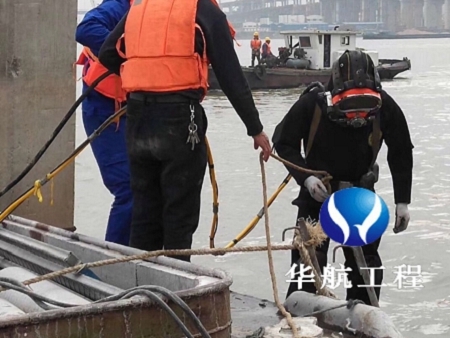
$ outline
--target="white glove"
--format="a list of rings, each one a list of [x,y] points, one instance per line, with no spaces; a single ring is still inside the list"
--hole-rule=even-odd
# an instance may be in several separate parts
[[[410,220],[410,216],[408,208],[408,205],[404,203],[400,203],[396,205],[396,218],[395,222],[394,229],[393,228],[394,233],[399,233],[407,229]]]
[[[304,181],[304,185],[308,190],[310,194],[316,201],[320,202],[324,202],[329,196],[329,195],[326,188],[322,182],[321,180],[314,176],[310,176]]]

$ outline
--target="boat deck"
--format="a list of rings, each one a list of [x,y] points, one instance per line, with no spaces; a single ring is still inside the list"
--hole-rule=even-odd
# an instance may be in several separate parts
[[[232,292],[230,296],[231,300],[232,330],[232,334],[231,338],[246,338],[247,336],[252,334],[260,328],[278,324],[284,317],[278,315],[278,309],[274,303],[270,301],[257,298],[250,296]]]
[[[137,287],[148,287],[159,293],[154,287],[159,286],[182,299],[200,321],[213,338],[261,338],[262,329],[279,325],[282,318],[274,302],[230,291],[232,279],[225,271],[203,267],[165,257],[151,258],[140,260],[125,256],[141,255],[143,251],[70,232],[34,221],[15,216],[11,216],[0,224],[0,276],[12,278],[22,282],[33,278],[33,274],[40,275],[68,268],[78,272],[52,278],[55,283],[39,282],[32,284],[35,293],[52,291],[46,297],[78,305],[70,308],[55,307],[43,310],[25,296],[26,302],[19,299],[16,291],[10,290],[0,293],[0,313],[2,303],[16,310],[14,317],[0,316],[0,335],[9,337],[19,330],[23,337],[36,338],[44,336],[48,338],[71,337],[74,333],[80,338],[98,338],[119,336],[128,337],[171,338],[179,336],[179,328],[169,314],[153,301],[143,297],[127,297],[105,302],[100,301],[113,295],[124,295]],[[286,309],[299,317],[315,311],[317,304],[327,309],[333,307],[317,299],[310,299],[310,294],[300,293],[298,301],[287,299]],[[321,326],[345,331],[340,319],[349,317],[348,309],[326,312]],[[172,298],[167,303],[192,334],[199,335],[198,328]],[[367,319],[375,330],[387,323],[387,315],[380,313]],[[351,315],[357,328],[367,312],[373,311],[367,308],[359,311],[353,311]],[[116,263],[79,270],[83,263],[99,261]],[[75,296],[84,297],[82,304],[64,299]],[[74,295],[67,295],[61,287],[73,291]],[[298,308],[292,308],[293,301],[303,305]],[[321,338],[333,337],[328,330]],[[29,270],[25,276],[17,270]],[[399,334],[388,337],[402,338]],[[126,261],[114,262],[125,257]],[[79,325],[83,320],[87,325]],[[374,335],[378,338],[387,336]]]

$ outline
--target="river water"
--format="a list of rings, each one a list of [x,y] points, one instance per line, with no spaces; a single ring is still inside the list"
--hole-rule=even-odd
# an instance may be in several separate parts
[[[391,213],[390,225],[382,241],[380,250],[384,265],[386,286],[382,290],[380,305],[393,319],[398,328],[409,338],[450,336],[450,273],[448,269],[450,234],[450,157],[449,150],[450,130],[450,39],[399,40],[371,41],[358,39],[357,46],[380,51],[380,58],[401,58],[407,55],[412,61],[412,70],[402,74],[394,81],[383,82],[384,87],[403,109],[409,125],[414,147],[414,176],[412,202],[410,206],[411,220],[408,230],[396,236],[392,231],[395,210],[391,177],[386,159],[386,145],[382,148],[378,161],[380,165],[380,179],[376,190],[388,205]],[[246,136],[245,128],[226,97],[221,92],[209,94],[204,103],[209,120],[208,136],[213,154],[219,188],[219,229],[216,236],[216,247],[224,246],[245,227],[262,207],[262,186],[258,152],[253,149],[252,139]],[[75,225],[80,233],[103,238],[112,198],[104,186],[90,149],[86,149],[76,160],[76,198]],[[232,290],[263,298],[273,299],[272,289],[266,252],[256,253],[237,253],[219,257],[209,256],[193,257],[193,263],[226,270],[233,275]],[[302,90],[302,89],[261,91],[253,93],[266,132],[271,136],[275,127],[298,97]],[[299,187],[292,180],[274,203],[269,212],[272,242],[281,243],[282,230],[295,225],[296,209],[290,202],[298,195]],[[202,195],[202,213],[200,225],[194,239],[193,248],[208,248],[212,215],[212,191],[207,172]],[[274,252],[274,261],[280,298],[284,299],[288,284],[290,263],[290,252]],[[416,289],[405,288],[412,280],[408,277],[402,287],[396,283],[396,266],[420,266],[422,279]],[[287,173],[280,163],[272,158],[266,165],[269,196],[273,193]],[[266,245],[263,219],[256,228],[239,245]],[[236,50],[243,65],[250,65],[249,41],[244,40]],[[77,114],[77,145],[85,139],[80,110]],[[345,290],[342,284],[335,291],[340,298],[345,298]],[[343,254],[339,251],[334,268],[344,261]],[[276,48],[283,45],[283,40],[273,40],[272,45]],[[81,84],[77,90],[77,97],[81,92]]]

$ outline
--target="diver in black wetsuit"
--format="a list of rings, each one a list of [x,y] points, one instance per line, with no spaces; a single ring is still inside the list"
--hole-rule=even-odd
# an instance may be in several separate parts
[[[395,233],[405,230],[410,219],[408,205],[411,201],[412,172],[413,164],[413,147],[406,119],[401,109],[389,94],[382,90],[377,70],[370,56],[360,51],[347,51],[333,64],[333,75],[328,84],[328,88],[316,88],[310,91],[306,91],[292,107],[277,127],[273,137],[274,146],[279,156],[301,167],[328,172],[334,178],[331,182],[332,192],[339,190],[343,186],[363,187],[374,191],[374,184],[378,179],[376,157],[383,140],[388,148],[388,162],[392,176],[396,209]],[[328,196],[327,191],[320,178],[286,167],[301,188],[298,198],[292,203],[298,207],[298,218],[310,218],[318,220],[321,206]],[[353,270],[347,275],[353,286],[347,290],[347,299],[358,299],[370,304],[366,289],[357,286],[365,284],[359,273],[352,251],[347,248],[343,250],[346,258],[345,265]],[[382,263],[378,250],[381,239],[362,247],[368,267],[381,268]],[[329,238],[322,245],[316,248],[316,253],[321,270],[327,265],[327,254],[329,246]],[[316,293],[314,284],[303,281],[303,291]],[[375,285],[380,285],[383,279],[382,270],[375,270]],[[299,264],[300,257],[297,250],[292,250],[292,264]],[[287,296],[298,290],[297,283],[291,282]],[[303,140],[306,156],[302,157],[300,150]],[[378,299],[380,295],[380,287],[376,287],[375,291]]]

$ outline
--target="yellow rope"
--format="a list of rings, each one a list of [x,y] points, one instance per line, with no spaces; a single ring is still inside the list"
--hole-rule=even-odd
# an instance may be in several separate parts
[[[268,250],[267,249],[268,256],[270,275],[271,276],[273,293],[275,302],[278,308],[287,320],[287,321],[293,332],[295,338],[300,338],[297,328],[291,317],[290,313],[288,313],[279,299],[278,292],[276,277],[273,264],[273,259],[272,255],[271,246],[270,232],[268,211],[267,194],[267,187],[263,155],[261,152],[260,158],[260,162],[262,178],[263,194],[264,210],[265,226],[267,246]]]
[[[214,241],[218,228],[218,210],[219,206],[218,197],[218,188],[215,173],[214,167],[214,163],[210,146],[208,139],[205,136],[205,140],[207,152],[207,156],[209,169],[210,179],[212,187],[213,201],[213,217],[210,234],[210,249],[215,247]]]
[[[319,177],[322,181],[326,187],[329,194],[331,194],[331,190],[330,181],[332,180],[332,176],[328,172],[324,171],[320,171],[303,168],[292,163],[274,154],[270,154],[271,157],[292,168],[301,172],[303,172]],[[226,248],[233,247],[250,233],[256,226],[263,215],[263,208],[238,235],[231,241],[227,244]],[[274,201],[289,182],[293,178],[289,174],[286,178],[270,198],[268,202],[268,207],[270,207]]]
[[[227,244],[226,248],[228,248],[233,247],[250,233],[256,226],[263,216],[264,214],[264,206],[260,211],[244,229],[233,240]],[[268,206],[269,208],[281,192],[287,185],[291,179],[293,177],[289,174],[270,198],[269,198],[268,202]]]
[[[80,153],[91,143],[85,142],[83,145],[76,149],[72,155],[71,155],[51,172],[46,175],[44,179],[36,180],[32,188],[31,188],[7,207],[4,211],[0,213],[0,223],[7,217],[27,199],[34,195],[38,198],[39,202],[43,202],[43,198],[41,190],[42,186],[43,186],[50,181],[71,164]],[[109,125],[118,117],[122,116],[126,111],[126,106],[118,111],[113,115],[105,121],[101,128],[93,133],[88,139],[92,141],[96,137]]]
[[[40,203],[41,202],[42,204],[43,198],[41,190],[42,184],[40,180],[36,180],[34,184],[34,187],[32,191],[33,191],[33,195],[37,197]]]

